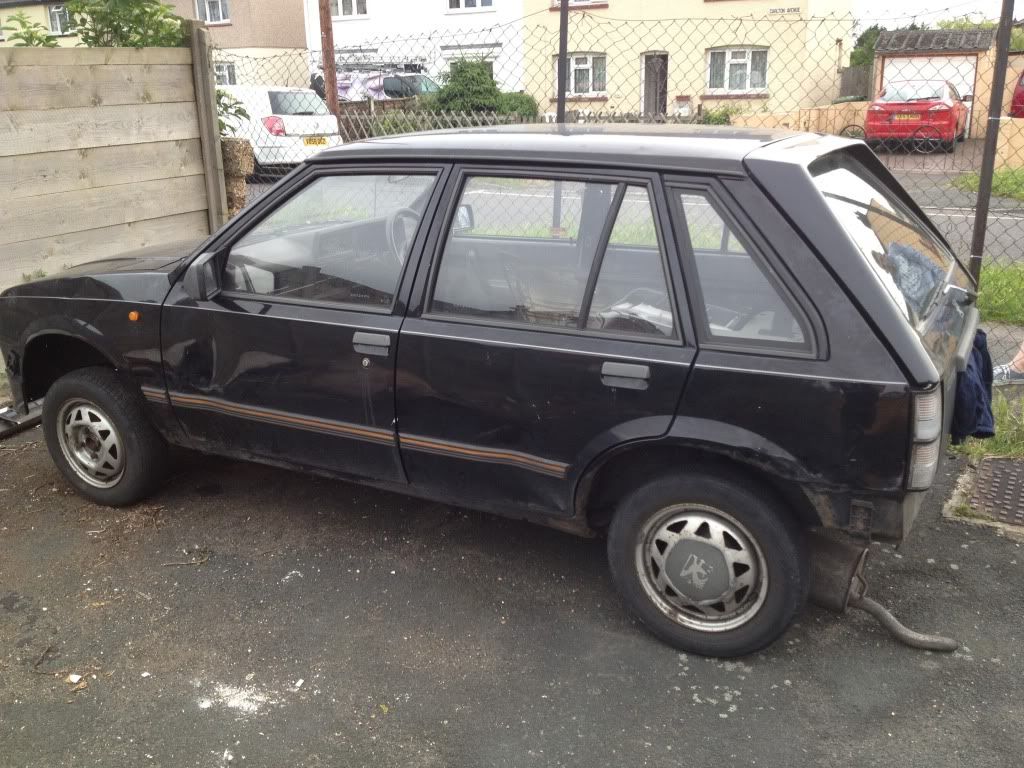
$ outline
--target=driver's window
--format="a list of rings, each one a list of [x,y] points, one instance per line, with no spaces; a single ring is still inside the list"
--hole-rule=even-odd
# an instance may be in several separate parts
[[[298,300],[321,301],[385,308],[392,304],[399,279],[436,177],[423,174],[370,174],[321,177],[293,195],[233,245],[228,256],[223,279],[223,290]]]

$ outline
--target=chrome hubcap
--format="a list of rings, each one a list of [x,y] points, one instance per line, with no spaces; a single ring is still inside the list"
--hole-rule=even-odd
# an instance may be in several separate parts
[[[744,527],[728,514],[708,506],[688,504],[669,507],[654,515],[641,532],[636,549],[636,566],[646,593],[664,615],[681,625],[702,631],[718,632],[737,628],[753,618],[764,602],[768,586],[766,565],[759,547]]]
[[[112,487],[120,480],[124,470],[124,452],[120,436],[105,413],[95,405],[85,400],[77,399],[69,401],[62,406],[58,418],[58,438],[62,452],[68,463],[79,477],[91,485],[102,488]]]

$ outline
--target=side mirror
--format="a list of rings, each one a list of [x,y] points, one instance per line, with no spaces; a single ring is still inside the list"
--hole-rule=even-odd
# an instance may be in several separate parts
[[[468,204],[460,204],[457,210],[455,220],[455,224],[454,228],[456,232],[465,232],[474,229],[475,225],[475,219],[472,206]]]
[[[221,289],[218,277],[216,262],[214,253],[203,253],[190,264],[184,275],[182,286],[184,291],[196,302],[208,301],[214,298],[220,293]]]
[[[973,100],[973,94],[963,94],[960,100],[964,103],[971,103]]]

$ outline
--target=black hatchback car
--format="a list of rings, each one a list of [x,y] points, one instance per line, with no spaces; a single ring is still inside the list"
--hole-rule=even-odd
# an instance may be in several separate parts
[[[629,608],[655,633],[680,649],[721,656],[749,653],[775,640],[800,611],[809,590],[807,528],[826,527],[889,540],[904,537],[936,472],[951,417],[955,379],[974,338],[973,283],[938,231],[863,143],[825,136],[659,126],[576,128],[535,126],[402,136],[347,145],[309,160],[205,243],[168,245],[80,267],[5,291],[0,300],[0,345],[20,404],[44,398],[43,423],[49,450],[61,473],[86,497],[110,506],[134,503],[160,487],[168,444],[326,474],[583,533],[606,532],[611,573]]]

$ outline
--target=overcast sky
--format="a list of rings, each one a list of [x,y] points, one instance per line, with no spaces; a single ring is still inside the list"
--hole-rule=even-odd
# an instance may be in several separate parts
[[[858,19],[869,20],[878,20],[883,27],[892,28],[909,24],[916,19],[920,22],[933,23],[937,20],[969,15],[973,18],[997,19],[1001,8],[1001,0],[934,0],[927,2],[920,0],[857,0],[854,4],[854,14]],[[1024,16],[1024,3],[1020,3],[1021,8],[1015,15],[1019,18]]]

